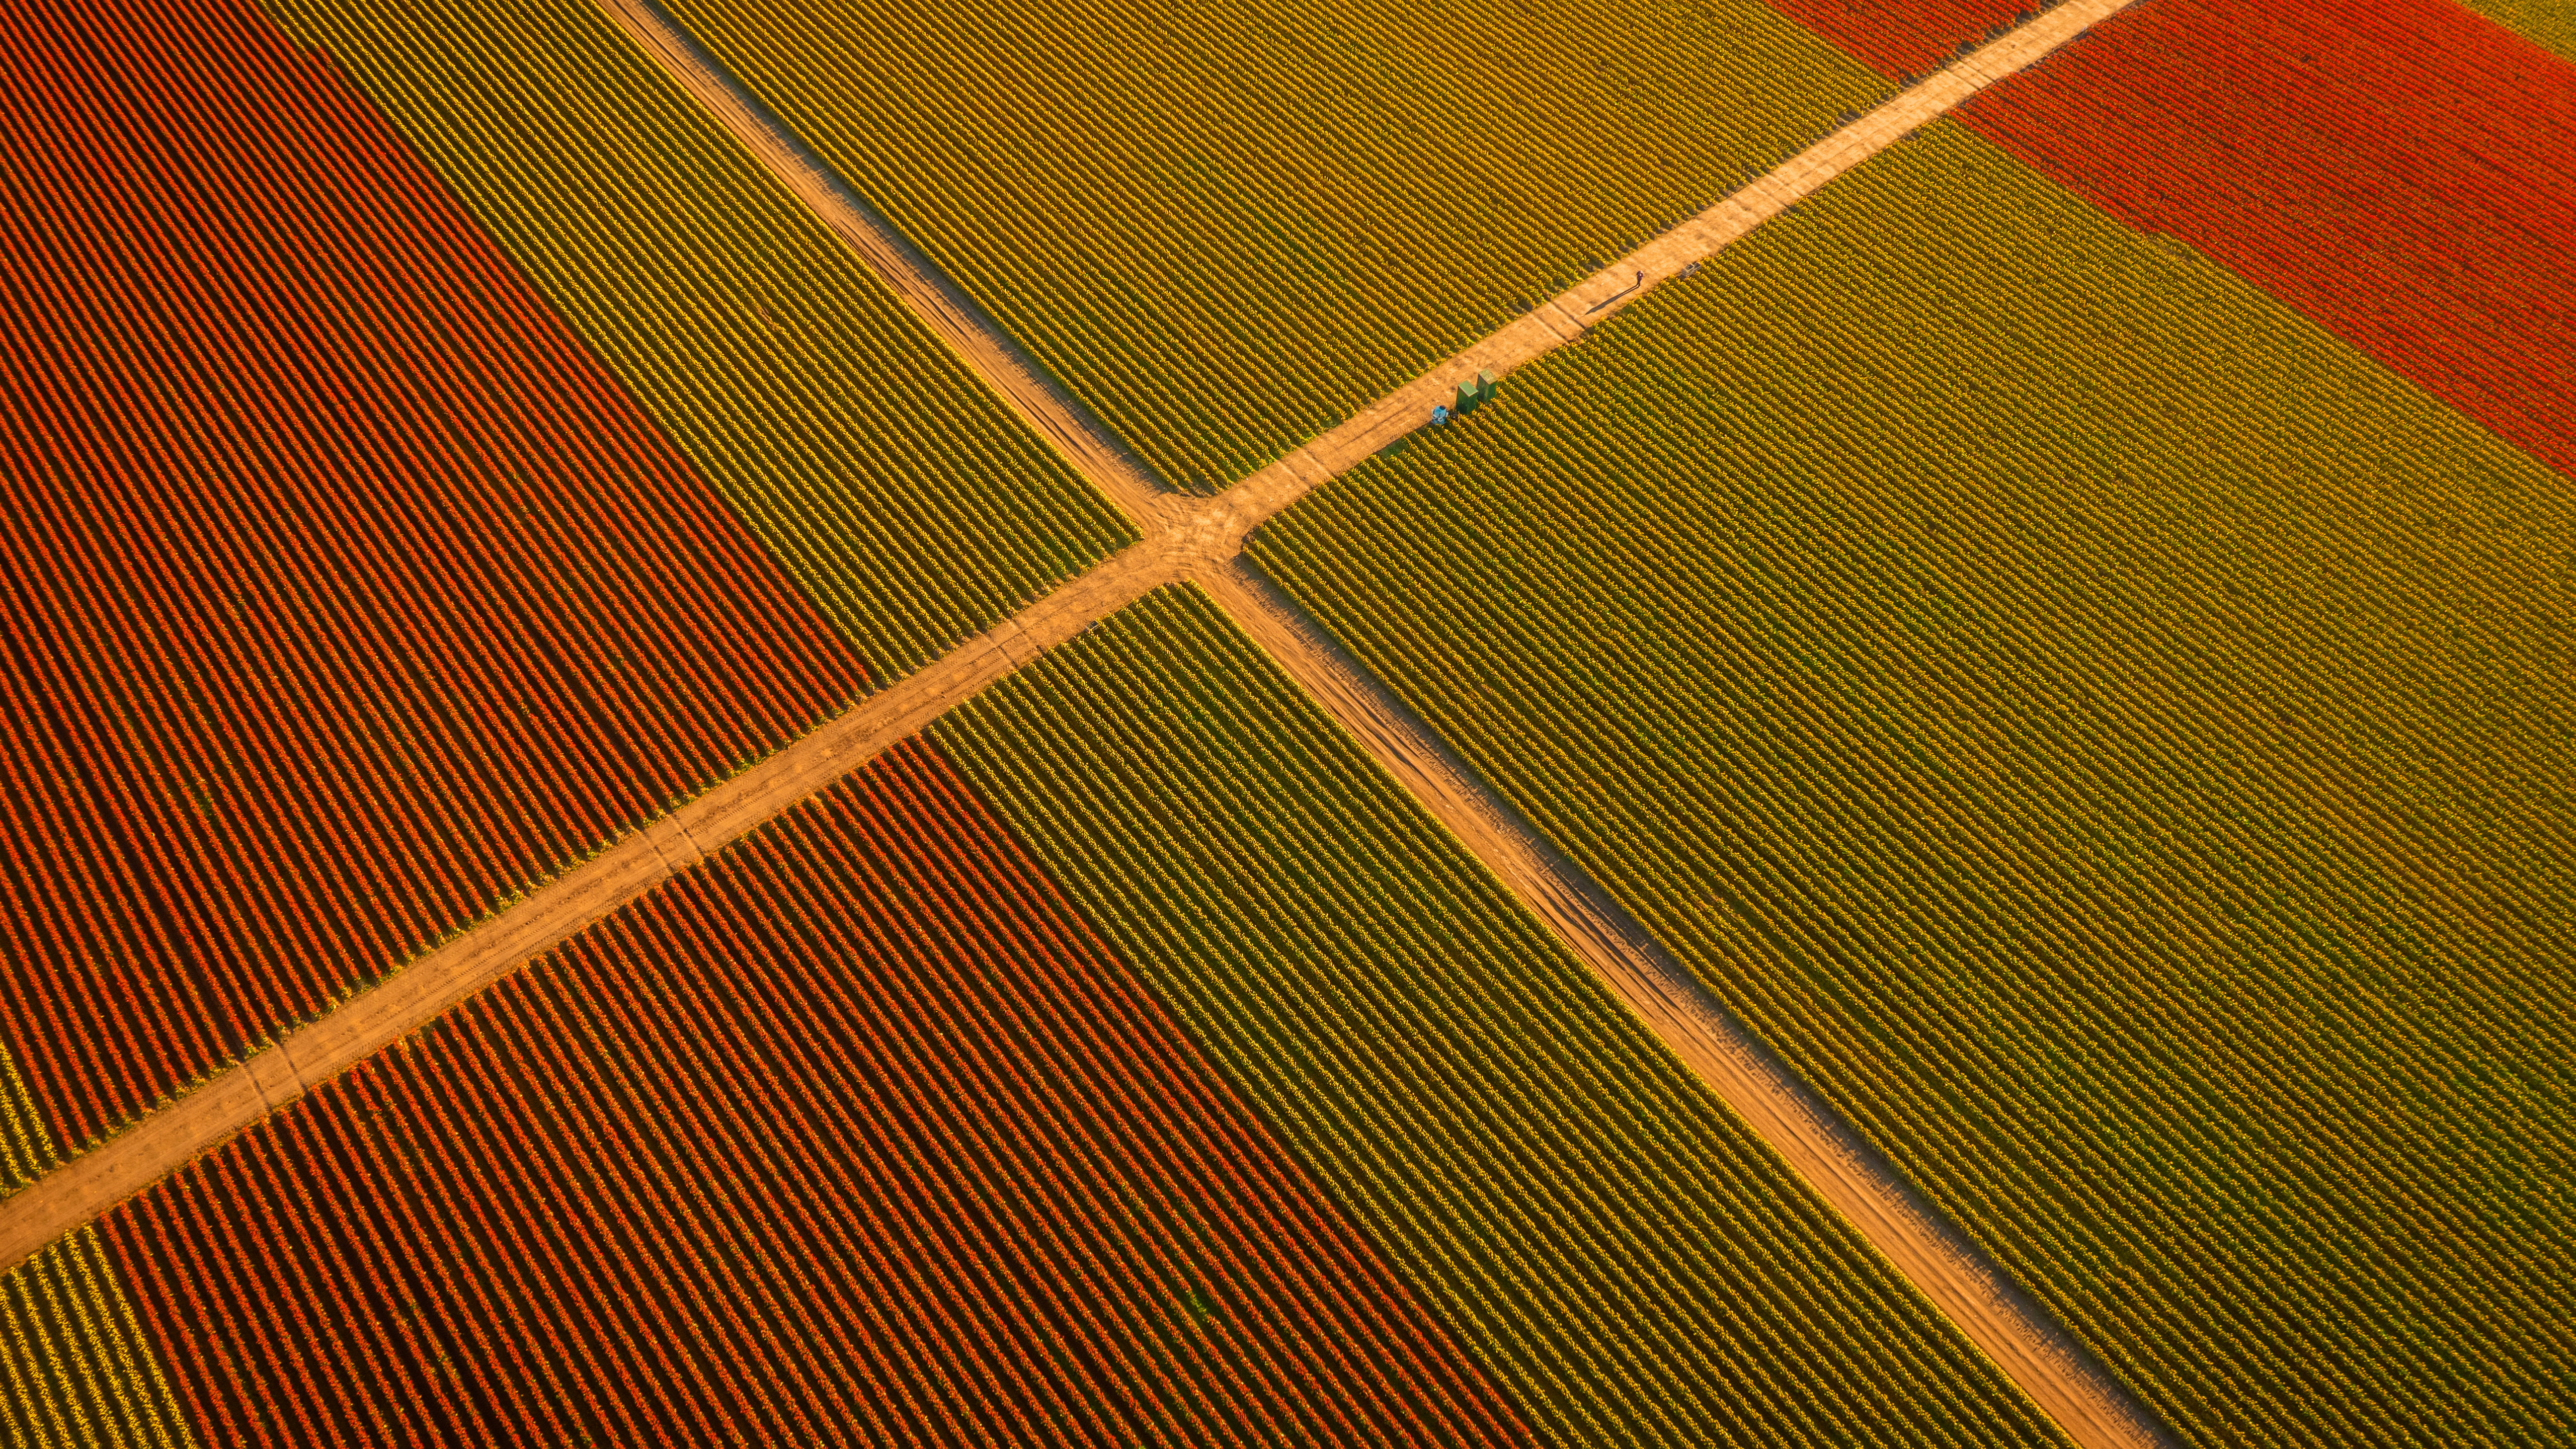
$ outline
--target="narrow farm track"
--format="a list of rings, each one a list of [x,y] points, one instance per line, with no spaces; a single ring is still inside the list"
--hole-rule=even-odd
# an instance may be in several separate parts
[[[418,1030],[444,1011],[646,895],[664,880],[825,789],[995,680],[1178,575],[1165,554],[1138,544],[758,764],[604,849],[475,927],[420,956],[325,1014],[292,1030],[146,1114],[124,1131],[76,1155],[0,1203],[0,1274],[13,1269],[51,1242],[96,1218],[350,1067]]]
[[[1244,558],[1196,576],[1222,608],[1402,786],[1562,940],[1672,1052],[1715,1090],[1798,1174],[1852,1224],[2079,1444],[2092,1448],[2168,1445],[2161,1428],[1997,1266],[1927,1205],[1831,1107],[1730,1016],[1668,951],[1474,774],[1471,768]]]
[[[1562,345],[1993,82],[2033,62],[2132,0],[2069,0],[1928,79],[1209,501],[1164,492],[976,310],[645,0],[600,0],[601,6],[859,256],[1079,472],[1136,516],[1146,539],[731,780],[718,785],[390,975],[0,1200],[0,1274],[328,1080],[832,784],[990,683],[1166,582],[1198,581],[1428,809],[1567,942],[1645,1022],[2079,1443],[2095,1449],[2168,1443],[2153,1421],[1967,1241],[1928,1211],[1875,1152],[1708,1000],[1680,965],[1517,817],[1241,558],[1244,538],[1308,492],[1412,431],[1478,372],[1502,373]]]
[[[1150,532],[1173,496],[1161,489],[1106,428],[1044,374],[1026,352],[981,309],[891,227],[653,0],[597,0],[603,12],[794,196],[805,205],[998,396],[1079,473]]]

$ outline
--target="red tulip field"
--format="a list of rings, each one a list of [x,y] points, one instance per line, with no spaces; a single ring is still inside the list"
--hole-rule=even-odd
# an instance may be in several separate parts
[[[2562,472],[2576,478],[2576,200],[2576,64],[2446,0],[2347,0],[2325,5],[2263,5],[2244,0],[2149,0],[1961,107],[1958,118],[2039,171],[2138,231],[2170,236],[2240,274],[2438,399]],[[1836,0],[1779,0],[1782,9],[1888,73],[1919,72],[2016,17],[2013,4],[1926,0],[1851,6]]]

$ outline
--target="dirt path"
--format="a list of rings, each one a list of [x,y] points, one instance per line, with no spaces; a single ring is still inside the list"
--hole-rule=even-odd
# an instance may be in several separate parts
[[[736,777],[721,783],[394,972],[314,1021],[294,1029],[0,1201],[0,1274],[14,1268],[62,1234],[91,1221],[340,1072],[422,1028],[441,1013],[645,895],[662,881],[819,792],[983,688],[1179,574],[1172,560],[1157,547],[1136,545]]]
[[[1897,1172],[1820,1098],[1735,1021],[1657,941],[1479,779],[1475,772],[1240,555],[1227,566],[1195,575],[1226,611],[1404,787],[1564,941],[1657,1036],[1736,1110],[1789,1165],[1948,1316],[2080,1445],[2142,1448],[2169,1444],[2156,1424],[2015,1283],[1907,1187]]]
[[[1295,452],[1237,484],[1216,501],[1234,504],[1255,523],[1283,509],[1319,481],[1340,473],[1428,422],[1432,407],[1453,401],[1457,387],[1485,370],[1501,376],[1614,316],[1675,275],[1701,261],[1991,84],[2031,64],[2136,0],[2067,0],[1936,74],[1926,78],[1738,191],[1586,278],[1517,321],[1493,332]]]
[[[2071,0],[1911,89],[1747,187],[1491,335],[1210,501],[1166,493],[974,307],[880,221],[647,0],[598,0],[613,18],[1083,475],[1133,515],[1146,539],[753,768],[693,799],[331,1011],[212,1077],[0,1202],[0,1274],[478,991],[836,781],[972,694],[1159,585],[1188,578],[1201,584],[1357,741],[1543,920],[1803,1177],[2086,1449],[2128,1449],[2168,1443],[2155,1424],[1983,1255],[1930,1211],[1849,1127],[1707,998],[1689,974],[1240,557],[1248,533],[1310,491],[1418,427],[1478,371],[1505,372],[1565,343],[1991,82],[2028,64],[2131,0]]]
[[[1164,504],[1177,496],[1163,490],[1105,426],[1059,388],[1012,338],[839,178],[836,173],[653,0],[596,0],[603,12],[760,164],[808,208],[997,395],[1082,476],[1144,526],[1161,520]]]

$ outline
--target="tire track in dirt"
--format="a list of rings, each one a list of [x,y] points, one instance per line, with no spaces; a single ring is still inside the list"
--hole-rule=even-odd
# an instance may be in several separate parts
[[[732,779],[692,799],[314,1020],[291,1030],[0,1201],[0,1274],[328,1080],[825,788],[992,682],[1165,582],[1197,581],[1371,756],[1570,946],[1639,1019],[1737,1111],[1791,1167],[2085,1449],[2139,1449],[2171,1443],[2153,1419],[1990,1260],[1928,1206],[1858,1134],[1710,998],[1688,972],[1240,555],[1251,531],[1322,484],[1428,423],[1433,409],[1481,371],[1501,375],[1570,341],[1996,80],[2021,69],[2134,0],[2068,0],[1909,89],[1754,182],[1493,333],[1211,500],[1162,491],[1119,443],[648,0],[597,0],[616,22],[1080,473],[1135,518],[1145,539]]]

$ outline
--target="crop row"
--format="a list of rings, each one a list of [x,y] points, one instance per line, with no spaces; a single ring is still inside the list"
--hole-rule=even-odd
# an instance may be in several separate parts
[[[640,52],[590,0],[280,0],[293,30],[348,71],[744,520],[880,680],[926,663],[1132,539],[1128,524],[1041,444],[809,213]]]
[[[0,1421],[9,1427],[14,1449],[173,1449],[193,1443],[143,1332],[135,1320],[94,1231],[84,1227],[0,1279]]]
[[[782,743],[867,688],[866,673],[705,484],[364,102],[243,0],[103,8],[42,2],[11,9],[0,34],[31,69],[0,103],[0,152],[14,179],[0,221],[0,619],[0,1020],[53,1140],[67,1148],[345,992],[672,801]]]
[[[2171,236],[2235,271],[2408,380],[2564,473],[2576,478],[2576,147],[2576,66],[2443,0],[2354,0],[2302,6],[2245,5],[2231,0],[2150,0],[2105,22],[2061,53],[1970,100],[1957,114],[1972,129],[2135,229]],[[1929,36],[1953,37],[1987,13],[2009,22],[2010,0],[1915,0],[1858,14],[1836,0],[1785,0],[1783,9],[1890,73],[1923,66]]]
[[[1344,477],[1256,537],[1255,557],[1667,943],[2194,1444],[2548,1443],[2576,1434],[2576,1219],[2552,1180],[2569,1149],[2576,943],[2569,640],[2576,513],[2563,480],[2188,250],[2139,236],[1946,122],[1901,146],[1513,382],[1473,417]]]
[[[1767,1149],[1194,590],[1167,590],[1129,609],[982,694],[934,727],[933,736],[1225,1072],[1551,1442],[1570,1445],[2055,1443],[2054,1429],[1842,1223],[1792,1179]]]
[[[100,1227],[204,1444],[514,1443],[1526,1444],[1513,1416],[933,752],[912,744],[111,1215]]]
[[[1171,483],[1205,492],[1244,476],[1651,235],[1710,204],[1887,91],[1864,70],[1755,0],[1672,6],[1645,0],[1546,0],[1465,7],[1422,0],[1164,0],[1108,7],[1083,0],[1016,0],[962,8],[907,0],[678,0],[670,10]]]

